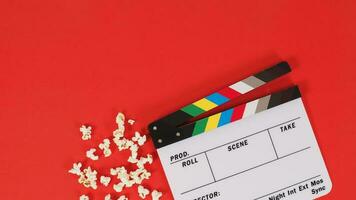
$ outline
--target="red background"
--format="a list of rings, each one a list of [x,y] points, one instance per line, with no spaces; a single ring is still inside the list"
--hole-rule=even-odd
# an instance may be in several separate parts
[[[97,199],[102,199],[107,190],[92,191],[83,189],[77,182],[75,177],[66,173],[73,162],[85,160],[85,150],[110,136],[115,126],[114,117],[121,110],[138,121],[135,128],[142,129],[150,122],[192,101],[226,85],[282,60],[287,60],[294,70],[289,76],[274,83],[271,90],[261,88],[258,95],[285,87],[293,83],[298,84],[333,182],[333,191],[322,200],[349,199],[353,198],[356,165],[355,156],[355,89],[356,3],[352,1],[281,1],[226,1],[218,0],[192,1],[182,0],[178,1],[86,0],[1,0],[0,5],[0,164],[0,199],[52,199],[56,200],[75,199],[84,191]],[[164,199],[172,199],[160,163],[157,159],[149,169],[153,172],[152,179],[143,185],[164,191]],[[118,154],[95,164],[102,173],[106,167],[122,165],[126,157]],[[83,122],[94,126],[93,140],[84,142],[80,138],[79,127]],[[132,199],[137,199],[136,188],[123,191]],[[141,152],[155,152],[150,141]]]

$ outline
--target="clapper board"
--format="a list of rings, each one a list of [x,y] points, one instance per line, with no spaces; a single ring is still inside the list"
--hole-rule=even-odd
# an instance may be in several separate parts
[[[301,94],[297,86],[289,88],[211,115],[207,117],[199,119],[200,115],[241,96],[290,72],[290,67],[287,62],[282,62],[263,71],[213,93],[166,116],[150,124],[148,128],[161,161],[175,200],[283,200],[309,200],[318,198],[330,192],[332,184],[302,101]]]

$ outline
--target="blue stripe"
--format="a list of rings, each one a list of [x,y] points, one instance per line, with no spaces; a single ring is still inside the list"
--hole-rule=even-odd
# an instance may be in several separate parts
[[[218,127],[222,126],[231,122],[231,117],[233,113],[233,109],[229,109],[227,110],[223,112],[222,112],[218,126]]]
[[[220,105],[228,101],[229,101],[229,99],[225,97],[218,93],[214,93],[210,95],[205,98],[213,102],[218,105]]]

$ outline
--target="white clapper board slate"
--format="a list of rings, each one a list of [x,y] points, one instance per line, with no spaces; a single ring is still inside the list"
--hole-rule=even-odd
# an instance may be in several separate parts
[[[306,200],[315,199],[330,192],[332,185],[304,106],[298,87],[294,86],[286,90],[271,94],[258,99],[193,122],[186,122],[235,98],[290,72],[290,67],[285,61],[270,68],[220,90],[150,124],[149,129],[157,150],[175,200],[206,200],[210,199],[223,200]]]

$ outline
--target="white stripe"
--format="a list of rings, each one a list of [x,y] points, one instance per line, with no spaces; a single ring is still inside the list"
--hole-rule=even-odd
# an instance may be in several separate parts
[[[248,85],[243,82],[239,81],[241,82],[238,82],[230,86],[229,87],[234,90],[242,94],[246,93],[254,89],[254,88]]]
[[[248,102],[246,105],[245,110],[243,114],[243,118],[244,118],[251,115],[255,114],[256,108],[257,110],[258,100],[253,100],[255,101]]]

